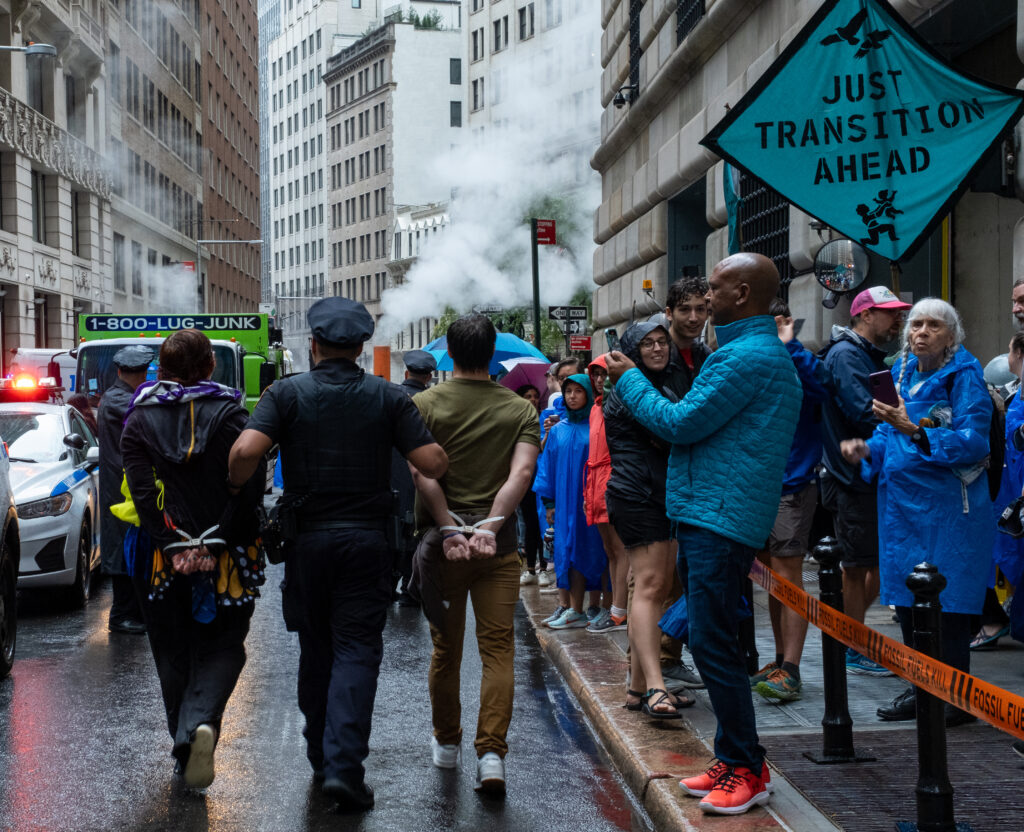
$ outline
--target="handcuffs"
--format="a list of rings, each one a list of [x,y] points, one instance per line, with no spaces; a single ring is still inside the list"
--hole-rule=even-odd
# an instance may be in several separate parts
[[[193,538],[179,528],[173,530],[183,538],[182,541],[171,543],[163,547],[164,552],[171,555],[177,550],[195,549],[217,545],[227,546],[227,540],[208,536],[220,529],[218,524],[203,532],[197,537]],[[214,555],[201,555],[199,559],[212,559]],[[190,555],[188,559],[193,560],[197,559],[194,555]]]
[[[460,525],[446,525],[438,528],[441,533],[444,540],[455,534],[461,534],[464,536],[469,537],[475,534],[496,537],[496,533],[491,530],[479,528],[481,526],[488,523],[505,520],[504,516],[496,516],[487,518],[471,525],[466,524],[462,518],[449,509],[448,514]],[[452,535],[443,535],[446,531],[451,532]]]

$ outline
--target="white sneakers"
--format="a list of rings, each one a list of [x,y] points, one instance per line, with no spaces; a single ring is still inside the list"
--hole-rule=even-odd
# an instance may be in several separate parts
[[[554,582],[553,572],[552,574],[549,570],[540,571],[537,577],[539,586],[542,588],[548,588],[552,586]]]
[[[456,745],[443,745],[438,742],[435,737],[431,737],[431,745],[433,764],[437,767],[443,769],[453,769],[457,767],[459,759],[460,750],[460,746]]]
[[[494,752],[488,752],[478,759],[475,790],[492,795],[503,795],[505,791],[505,771],[503,759]]]
[[[520,578],[520,585],[522,586],[536,584],[538,583],[538,579],[537,575],[529,571],[523,571]]]
[[[478,759],[476,771],[475,790],[491,795],[505,795],[505,769],[503,759],[496,752],[488,752]],[[460,745],[441,745],[435,737],[431,737],[432,760],[435,766],[442,769],[456,769],[459,763],[460,751]]]
[[[188,760],[185,767],[183,775],[184,782],[191,788],[200,789],[208,787],[214,781],[214,752],[217,735],[216,729],[212,725],[203,723],[197,727],[192,741]]]

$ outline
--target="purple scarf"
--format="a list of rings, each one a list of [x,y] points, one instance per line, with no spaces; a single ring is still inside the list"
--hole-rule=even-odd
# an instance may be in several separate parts
[[[164,405],[181,403],[201,398],[231,399],[239,403],[242,396],[240,391],[209,380],[203,380],[192,386],[187,387],[177,382],[165,380],[145,382],[138,387],[127,410],[124,419],[125,423],[136,406]]]

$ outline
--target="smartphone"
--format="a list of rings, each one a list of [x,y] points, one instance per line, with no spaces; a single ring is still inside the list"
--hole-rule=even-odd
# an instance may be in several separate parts
[[[794,328],[793,337],[795,338],[799,337],[800,332],[805,322],[805,319],[801,318],[794,321]]]
[[[869,384],[872,395],[874,399],[888,405],[895,407],[899,404],[897,392],[890,371],[880,371],[869,375]]]
[[[604,331],[607,345],[609,351],[621,351],[621,343],[619,337],[615,328],[609,328]]]

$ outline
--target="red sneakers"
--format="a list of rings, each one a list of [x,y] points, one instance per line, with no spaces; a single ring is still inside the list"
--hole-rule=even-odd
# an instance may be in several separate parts
[[[717,780],[729,770],[729,765],[716,760],[706,771],[698,775],[680,780],[679,784],[682,789],[692,796],[703,797],[711,792]],[[770,771],[768,766],[765,762],[762,767],[762,777],[765,790],[770,793],[772,789],[770,778]]]
[[[769,800],[768,782],[770,777],[767,766],[762,766],[763,776],[755,774],[751,769],[744,767],[730,768],[716,780],[710,792],[700,801],[699,806],[705,813],[726,814],[742,814],[754,806],[765,804]]]
[[[726,764],[720,761],[715,761],[706,771],[698,775],[680,780],[678,785],[691,796],[704,797],[711,791],[715,783],[729,768]]]

